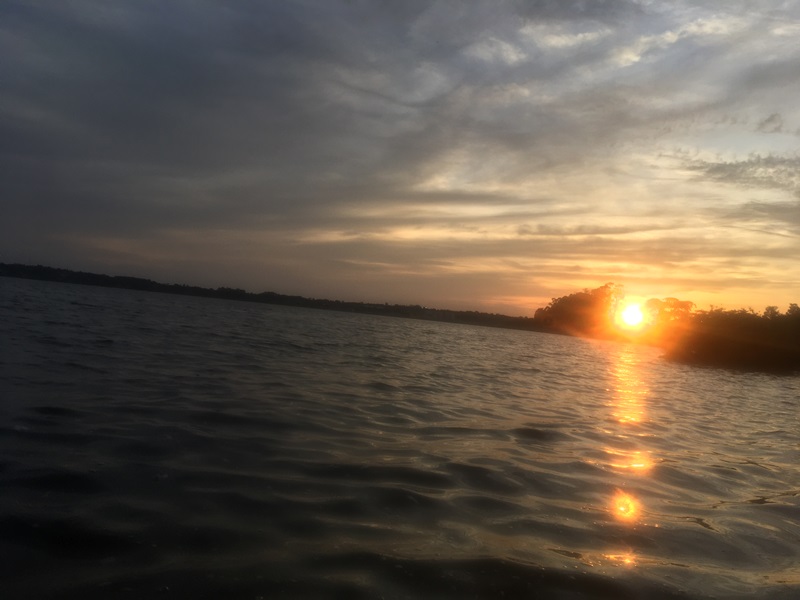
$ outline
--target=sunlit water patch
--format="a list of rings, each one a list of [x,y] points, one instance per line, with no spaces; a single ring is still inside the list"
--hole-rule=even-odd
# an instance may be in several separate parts
[[[798,413],[800,380],[668,364],[653,349],[540,334],[0,278],[2,365],[0,421],[0,538],[2,583],[13,598],[215,597],[528,598],[793,598],[800,596],[800,444]]]

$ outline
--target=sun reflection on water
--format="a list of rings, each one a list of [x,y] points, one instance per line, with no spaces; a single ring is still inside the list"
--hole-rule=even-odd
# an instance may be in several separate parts
[[[653,460],[649,451],[625,451],[608,448],[605,452],[610,456],[608,464],[612,467],[619,470],[624,470],[633,474],[637,474],[642,475],[647,473],[653,468]]]
[[[633,350],[627,349],[621,353],[612,373],[615,379],[615,409],[613,415],[617,421],[623,424],[639,424],[645,420],[645,409],[649,388],[639,375],[638,363],[637,358]]]
[[[616,566],[629,567],[633,567],[637,565],[637,556],[632,552],[623,552],[625,553],[613,554],[605,554],[602,556]]]
[[[642,372],[640,358],[635,347],[628,346],[620,349],[616,362],[611,372],[614,379],[614,392],[611,407],[611,414],[621,429],[618,437],[630,440],[629,434],[631,426],[644,425],[647,420],[646,410],[649,388]],[[634,476],[644,476],[652,470],[654,462],[650,451],[645,449],[618,448],[610,446],[604,449],[608,457],[607,465],[616,471]],[[630,492],[617,489],[609,501],[608,509],[611,515],[616,521],[627,524],[635,524],[639,522],[643,511],[641,501]],[[633,553],[626,555],[606,555],[622,565],[633,567],[636,563]]]
[[[638,520],[641,510],[640,502],[634,497],[628,493],[618,490],[613,497],[611,505],[611,512],[615,518],[624,522],[632,522]]]

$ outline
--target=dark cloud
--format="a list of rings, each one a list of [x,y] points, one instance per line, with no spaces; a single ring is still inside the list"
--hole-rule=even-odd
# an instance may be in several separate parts
[[[701,173],[702,177],[730,185],[754,187],[783,190],[800,197],[800,156],[755,155],[745,160],[713,162],[699,160],[690,162],[687,166],[691,170]]]
[[[783,120],[780,114],[776,113],[773,113],[757,124],[757,131],[765,133],[779,133],[783,131]]]
[[[643,11],[642,3],[629,0],[515,0],[515,4],[520,15],[526,18],[537,20],[579,20],[589,19],[604,22],[612,22],[622,19],[629,19]]]
[[[562,134],[543,109],[541,118],[531,118],[530,107],[505,105],[483,118],[473,115],[483,104],[491,111],[491,92],[464,81],[467,66],[455,64],[449,81],[437,81],[441,67],[422,68],[427,56],[404,50],[424,4],[382,13],[380,5],[353,3],[241,3],[232,8],[216,3],[184,4],[119,3],[109,6],[78,2],[56,10],[34,5],[12,4],[8,24],[18,51],[7,53],[3,70],[11,74],[5,97],[26,113],[7,111],[3,116],[2,152],[8,186],[21,191],[19,210],[36,205],[53,206],[60,226],[69,213],[83,229],[141,225],[237,219],[240,214],[302,211],[304,206],[336,202],[338,181],[361,179],[381,188],[395,181],[416,181],[439,167],[436,158],[461,146],[478,144],[491,152],[513,153]],[[244,171],[251,177],[250,200],[214,180]],[[210,182],[204,202],[202,188],[188,193],[175,183],[188,178]],[[554,146],[545,156],[529,156],[524,167],[552,164],[560,152]],[[486,27],[483,10],[464,12],[476,32]],[[220,208],[214,210],[206,199],[213,194]],[[549,15],[553,8],[538,7]]]

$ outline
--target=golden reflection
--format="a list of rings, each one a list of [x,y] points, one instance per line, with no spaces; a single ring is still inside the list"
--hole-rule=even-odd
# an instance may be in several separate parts
[[[644,474],[650,471],[653,466],[653,461],[650,452],[644,451],[627,451],[608,449],[606,451],[610,456],[610,460],[609,465],[614,468],[628,471],[635,474]]]
[[[649,392],[648,386],[640,377],[638,371],[638,361],[634,349],[628,346],[619,354],[617,362],[612,373],[615,379],[615,410],[613,415],[621,424],[637,424],[643,422],[645,418],[646,399]]]
[[[638,430],[638,425],[643,425],[646,421],[646,412],[648,396],[650,392],[637,348],[633,346],[621,346],[611,373],[614,379],[613,397],[610,406],[610,411],[618,424],[615,439],[625,440],[624,447],[620,448],[608,446],[604,449],[607,457],[606,464],[616,471],[629,477],[640,477],[650,473],[654,465],[654,460],[650,451],[644,448],[635,449],[631,448],[631,440],[645,439],[630,435]],[[643,519],[643,508],[640,500],[635,495],[618,488],[609,500],[607,510],[615,521],[634,527]],[[610,550],[602,557],[612,565],[625,568],[635,568],[640,560],[632,551]]]
[[[632,552],[623,552],[625,553],[613,554],[605,554],[602,556],[616,566],[627,567],[635,567],[637,564],[637,556]]]
[[[625,492],[618,490],[613,497],[611,504],[611,513],[615,518],[624,522],[632,522],[637,520],[641,511],[640,504],[636,498]]]

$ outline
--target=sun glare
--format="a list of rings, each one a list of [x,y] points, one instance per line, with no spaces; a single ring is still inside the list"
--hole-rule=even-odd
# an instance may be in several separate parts
[[[638,501],[632,496],[621,491],[617,491],[612,501],[611,510],[612,514],[619,520],[631,522],[637,519],[639,515],[640,509]]]
[[[644,315],[640,305],[636,304],[629,304],[620,311],[619,312],[617,317],[620,324],[630,328],[635,328],[641,325],[644,319]]]

